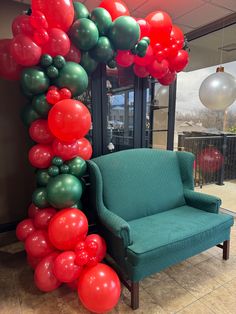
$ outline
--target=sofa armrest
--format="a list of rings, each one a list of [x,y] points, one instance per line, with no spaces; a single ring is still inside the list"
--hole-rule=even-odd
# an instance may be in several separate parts
[[[184,190],[184,194],[185,198],[187,204],[193,207],[209,212],[213,213],[217,213],[219,212],[219,208],[221,204],[221,199],[217,197],[211,195],[195,192],[191,190]]]

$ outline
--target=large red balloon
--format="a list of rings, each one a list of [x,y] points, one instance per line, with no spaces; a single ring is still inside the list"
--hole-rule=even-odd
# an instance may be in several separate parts
[[[89,311],[97,313],[102,313],[107,312],[111,310],[115,307],[119,299],[121,290],[120,289],[120,282],[118,277],[114,270],[108,266],[100,263],[95,266],[86,268],[82,272],[78,281],[78,294],[79,298],[82,303]]]
[[[213,147],[209,147],[202,150],[202,152],[197,156],[197,160],[199,164],[200,170],[205,173],[213,173],[217,171],[223,166],[224,162],[224,158],[220,151]]]
[[[16,231],[16,235],[19,241],[25,241],[29,235],[33,233],[36,229],[32,219],[24,219],[24,220],[20,222],[17,226]]]
[[[182,31],[178,26],[174,25],[173,25],[170,36],[175,42],[178,45],[179,49],[182,49],[184,44],[184,35]]]
[[[56,252],[55,252],[51,254],[42,259],[38,264],[35,270],[34,277],[35,284],[39,290],[43,291],[44,292],[49,292],[54,290],[58,288],[61,284],[61,283],[55,276],[53,272],[53,265],[54,261],[58,255],[60,253]]]
[[[34,32],[34,30],[30,23],[30,16],[28,15],[19,15],[13,20],[12,25],[12,30],[13,36],[15,36],[19,34],[23,34],[28,36],[31,37],[33,36]]]
[[[80,146],[77,140],[70,142],[64,142],[57,139],[55,139],[52,146],[53,148],[54,155],[60,157],[65,161],[65,160],[69,160],[79,156],[79,152]]]
[[[57,211],[53,208],[43,208],[45,209],[41,209],[39,212],[35,213],[34,222],[35,227],[39,229],[47,229],[50,221],[54,215],[55,215]]]
[[[51,242],[57,249],[62,250],[73,250],[78,242],[85,238],[88,231],[88,222],[86,217],[83,212],[77,209],[69,208],[70,209],[65,209],[58,212],[51,220],[49,224],[48,230],[49,238]]]
[[[171,72],[169,71],[165,76],[159,79],[158,78],[159,83],[165,86],[167,86],[171,84],[175,81],[176,77],[176,72]]]
[[[17,63],[23,66],[30,66],[37,65],[39,62],[42,53],[42,49],[29,37],[23,34],[18,34],[13,38],[10,46],[10,50],[11,54]]]
[[[165,60],[164,60],[161,62],[160,63],[155,60],[151,63],[151,64],[147,66],[147,70],[151,73],[149,74],[155,78],[160,79],[166,75],[168,73],[169,69],[168,65],[169,65],[167,61]]]
[[[49,39],[43,47],[43,53],[45,54],[49,54],[53,57],[57,56],[58,55],[66,56],[68,53],[70,49],[70,40],[66,33],[62,30],[58,28],[53,28],[48,30]]]
[[[81,53],[79,49],[78,49],[71,43],[70,49],[68,53],[65,57],[66,61],[71,61],[76,63],[80,63],[81,59]]]
[[[72,99],[65,99],[60,101],[53,106],[49,113],[48,117],[48,121],[49,127],[54,136],[63,141],[67,141],[69,142],[81,138],[88,133],[91,126],[91,116],[89,111],[86,106],[81,103],[80,101]]]
[[[33,166],[37,168],[47,168],[51,165],[51,161],[53,157],[53,153],[52,149],[50,145],[37,144],[30,149],[29,154],[29,160],[32,165]]]
[[[10,52],[10,45],[12,40],[10,39],[3,39],[1,40],[0,41],[0,76],[8,80],[19,80],[20,76],[20,73],[23,67],[19,65],[12,56]]]
[[[124,67],[128,67],[132,65],[134,61],[134,55],[130,52],[132,51],[126,50],[118,50],[117,53],[116,57],[116,61],[118,65]]]
[[[78,156],[85,160],[89,160],[91,158],[92,154],[92,146],[90,142],[85,138],[80,138],[82,139],[77,140],[78,148]]]
[[[112,18],[112,20],[114,20],[119,17],[122,16],[129,16],[130,14],[130,13],[126,5],[123,1],[119,0],[104,0],[100,3],[99,7],[101,7],[107,10],[110,14]]]
[[[75,264],[75,262],[76,254],[72,251],[67,251],[58,255],[54,262],[53,270],[54,274],[58,280],[62,282],[69,283],[75,281],[79,276],[83,268]]]
[[[141,66],[137,64],[135,64],[133,68],[135,75],[136,75],[141,78],[144,78],[148,76],[149,74],[149,73],[145,66]]]
[[[150,33],[150,26],[149,24],[145,19],[141,18],[137,18],[136,21],[139,25],[140,29],[140,38],[145,37],[149,37]]]
[[[154,60],[154,56],[152,47],[149,45],[147,49],[146,53],[144,57],[140,57],[136,55],[134,59],[134,63],[139,65],[142,66],[146,66],[153,62]]]
[[[33,122],[32,123],[29,130],[30,137],[36,142],[42,144],[50,144],[53,140],[54,138],[48,127],[48,123],[47,120],[42,119],[38,119]]]
[[[74,18],[74,9],[72,0],[56,0],[58,1],[52,0],[32,0],[32,8],[33,12],[38,10],[42,12],[45,16],[47,21],[50,28],[59,28],[66,32],[68,31],[73,22]]]
[[[28,214],[29,218],[33,218],[32,219],[36,216],[34,215],[41,210],[40,208],[36,206],[32,203],[31,203],[28,209]]]
[[[37,230],[33,232],[27,237],[27,238],[25,242],[25,249],[28,254],[34,257],[39,258],[41,257],[42,258],[51,253],[55,250],[54,249],[49,240],[47,232],[43,230]]]
[[[183,50],[180,50],[177,55],[173,58],[169,60],[169,66],[171,71],[174,71],[179,72],[183,70],[187,65],[189,60],[189,56],[187,51]]]

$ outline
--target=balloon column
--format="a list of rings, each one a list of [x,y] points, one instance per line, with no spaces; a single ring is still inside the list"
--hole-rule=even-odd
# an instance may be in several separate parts
[[[88,88],[88,78],[95,70],[99,63],[104,63],[109,67],[131,67],[136,75],[142,78],[149,76],[156,78],[163,85],[169,85],[175,80],[177,72],[182,71],[188,62],[188,54],[184,49],[184,37],[182,31],[172,23],[171,19],[167,13],[160,11],[150,13],[145,19],[131,17],[127,7],[121,0],[104,0],[90,13],[82,3],[70,0],[32,0],[32,8],[24,15],[17,16],[12,23],[13,39],[0,39],[0,77],[11,80],[20,80],[22,92],[29,100],[22,113],[22,118],[28,129],[30,137],[35,143],[29,152],[29,160],[32,166],[36,168],[36,186],[28,212],[28,218],[19,223],[16,231],[18,239],[24,242],[28,262],[35,271],[35,284],[41,290],[46,292],[54,290],[63,283],[78,289],[79,298],[86,308],[97,313],[107,312],[113,308],[118,301],[120,293],[120,282],[115,272],[109,267],[101,263],[106,253],[106,243],[99,235],[93,234],[88,235],[88,220],[82,211],[81,198],[84,188],[83,176],[86,172],[86,160],[92,157],[92,147],[86,136],[91,127],[91,116],[89,110],[78,98]]]

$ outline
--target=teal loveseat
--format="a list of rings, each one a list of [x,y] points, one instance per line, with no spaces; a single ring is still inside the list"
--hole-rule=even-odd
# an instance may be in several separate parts
[[[97,214],[101,231],[107,243],[109,255],[114,263],[123,280],[131,293],[131,305],[134,310],[139,307],[139,281],[148,276],[210,248],[216,245],[223,249],[223,258],[228,260],[229,252],[230,229],[233,224],[233,217],[219,212],[221,200],[216,197],[200,193],[194,192],[193,173],[194,155],[190,153],[148,149],[133,149],[102,156],[88,161],[88,165],[91,183],[90,198],[93,202],[93,207]]]

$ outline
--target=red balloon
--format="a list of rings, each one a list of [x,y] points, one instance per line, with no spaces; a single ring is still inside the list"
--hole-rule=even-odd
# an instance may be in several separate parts
[[[136,21],[139,24],[140,28],[140,38],[145,37],[149,37],[150,33],[150,26],[149,24],[145,19],[141,18],[137,18]]]
[[[135,75],[137,75],[139,77],[144,78],[148,76],[149,74],[149,73],[146,68],[145,66],[141,66],[137,64],[135,64],[133,68]]]
[[[66,33],[62,30],[58,28],[52,28],[48,30],[49,39],[47,42],[43,47],[43,53],[45,54],[49,54],[53,57],[57,56],[58,55],[66,56],[68,53],[70,49],[70,40]]]
[[[189,60],[189,56],[187,51],[183,50],[180,50],[177,55],[173,58],[169,60],[169,66],[171,71],[174,71],[179,72],[183,70],[187,65]]]
[[[68,53],[65,57],[66,61],[71,61],[76,63],[80,63],[81,59],[81,53],[79,49],[78,49],[71,43],[70,49]]]
[[[43,29],[41,28],[47,29],[48,27],[48,23],[44,14],[40,11],[36,11],[38,10],[35,11],[34,10],[30,16],[30,24],[36,29]]]
[[[90,142],[85,138],[80,138],[82,139],[77,140],[78,148],[78,156],[85,160],[89,160],[91,158],[92,154],[92,146]]]
[[[110,14],[112,18],[112,20],[114,20],[119,17],[122,16],[129,16],[130,14],[130,13],[126,5],[123,1],[119,0],[104,0],[100,3],[99,7],[101,7],[107,10]]]
[[[55,139],[52,146],[53,150],[55,156],[61,157],[64,161],[72,159],[78,156],[79,156],[79,149],[80,147],[78,141],[67,142],[63,142],[57,139]]]
[[[53,265],[54,261],[58,255],[60,253],[56,252],[53,252],[53,253],[47,256],[40,261],[37,266],[35,270],[34,277],[34,282],[38,289],[44,292],[49,292],[54,290],[58,288],[61,284],[61,283],[55,276],[53,272]]]
[[[65,99],[69,99],[72,98],[72,94],[70,90],[66,88],[62,88],[61,90],[60,88],[59,95],[60,93],[60,98],[61,100]]]
[[[42,258],[51,253],[55,250],[54,249],[49,240],[47,232],[43,230],[37,230],[33,232],[27,237],[27,238],[25,242],[25,249],[27,253],[28,254],[34,257],[39,258],[41,257]]]
[[[48,230],[49,238],[53,245],[60,250],[73,250],[78,242],[85,238],[88,231],[88,222],[86,217],[82,211],[72,208],[68,208],[70,209],[65,209],[58,212],[52,219],[49,224]]]
[[[29,235],[31,235],[36,229],[32,219],[24,219],[24,220],[20,222],[17,226],[16,231],[16,235],[19,241],[25,241]]]
[[[37,11],[37,10],[42,12],[45,16],[47,21],[50,28],[59,28],[66,32],[68,31],[73,22],[74,18],[74,9],[73,5],[72,0],[56,0],[58,1],[52,0],[32,0],[32,8],[33,12]]]
[[[134,63],[139,65],[142,66],[146,66],[154,61],[154,56],[152,47],[149,45],[147,49],[146,53],[144,57],[140,57],[136,55],[134,59]]]
[[[82,272],[78,281],[78,294],[79,298],[82,303],[89,311],[97,313],[102,313],[107,312],[111,310],[115,307],[119,299],[121,290],[120,287],[120,282],[118,277],[114,270],[108,266],[100,263],[95,266],[86,268]]]
[[[23,34],[19,34],[13,38],[10,46],[10,50],[11,54],[17,63],[23,66],[30,66],[37,65],[39,62],[41,55],[42,51],[40,47],[29,37]]]
[[[0,76],[8,80],[19,80],[22,68],[23,67],[18,64],[17,63],[10,53],[10,49],[11,39],[3,39],[1,40],[0,41]]]
[[[39,263],[42,259],[43,258],[36,258],[30,255],[27,255],[27,261],[30,266],[34,271],[35,269]]]
[[[76,252],[75,264],[80,265],[78,266],[83,266],[87,264],[89,261],[90,257],[88,253],[86,252],[88,251],[83,250],[82,251]]]
[[[34,30],[30,23],[30,16],[28,15],[19,15],[13,20],[12,25],[12,30],[13,36],[15,36],[19,34],[23,34],[28,36],[31,37],[33,36],[34,32]]]
[[[32,203],[31,203],[28,209],[28,214],[29,218],[33,218],[32,219],[36,216],[34,215],[41,210],[40,208],[36,206]]]
[[[88,235],[85,241],[85,244],[86,250],[88,253],[90,257],[96,257],[96,261],[99,262],[101,262],[104,258],[105,257],[107,248],[105,240],[100,236],[97,234],[91,234],[89,235]],[[96,245],[93,244],[95,243]]]
[[[197,156],[197,160],[199,164],[200,170],[206,173],[213,173],[217,171],[223,166],[224,162],[224,158],[220,151],[215,148],[213,148],[209,147],[209,148],[202,149],[204,150]]]
[[[52,218],[57,212],[54,208],[44,208],[35,214],[34,220],[34,224],[36,228],[41,229],[47,229],[50,221]]]
[[[54,138],[49,129],[47,120],[41,119],[40,119],[33,121],[29,129],[29,132],[30,136],[33,140],[34,141],[41,144],[50,144],[53,140]]]
[[[49,38],[48,31],[47,33],[46,29],[45,29],[41,28],[43,29],[39,29],[34,32],[33,39],[36,44],[40,46],[42,46],[46,44],[48,42]]]
[[[58,89],[49,89],[46,95],[46,99],[49,104],[53,105],[60,101],[61,99],[60,93],[59,93]]]
[[[165,52],[168,48],[168,59],[171,59],[175,57],[178,53],[179,49],[178,45],[173,43],[173,45],[172,43],[169,47],[165,49]]]
[[[176,77],[176,72],[171,72],[169,71],[165,76],[160,79],[158,79],[159,83],[165,86],[172,84],[175,81]]]
[[[151,64],[147,66],[147,70],[151,73],[149,74],[155,78],[159,79],[163,77],[168,73],[169,69],[169,65],[167,61],[165,60],[164,60],[161,62],[160,63],[155,60]]]
[[[126,50],[118,50],[117,53],[116,57],[116,61],[118,65],[123,67],[127,67],[131,66],[134,62],[134,55],[130,52],[132,51]]]
[[[48,117],[48,121],[49,127],[54,136],[63,141],[72,141],[81,138],[88,133],[91,126],[91,116],[89,111],[86,106],[81,103],[80,101],[72,99],[64,99],[55,104],[50,111]]]
[[[30,149],[29,154],[29,160],[32,165],[33,166],[37,168],[47,168],[51,165],[51,161],[53,157],[53,153],[52,149],[50,145],[37,144]]]
[[[72,251],[67,251],[58,255],[54,262],[53,270],[54,274],[58,280],[62,282],[69,283],[75,281],[79,276],[83,268],[75,264],[75,262],[76,254]]]
[[[180,50],[181,48],[182,50],[184,43],[184,35],[182,31],[178,26],[174,25],[173,25],[170,36],[171,38],[171,39],[175,40],[175,42]]]

